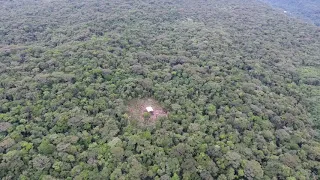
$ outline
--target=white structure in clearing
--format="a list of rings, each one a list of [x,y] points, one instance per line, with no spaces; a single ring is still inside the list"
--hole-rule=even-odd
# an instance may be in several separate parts
[[[146,107],[147,112],[152,113],[153,112],[153,108],[150,106],[148,107]]]

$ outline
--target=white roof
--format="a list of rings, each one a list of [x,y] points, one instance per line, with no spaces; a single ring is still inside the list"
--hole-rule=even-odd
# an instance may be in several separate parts
[[[148,112],[152,112],[153,110],[153,108],[149,106],[150,107],[146,107],[146,109]]]

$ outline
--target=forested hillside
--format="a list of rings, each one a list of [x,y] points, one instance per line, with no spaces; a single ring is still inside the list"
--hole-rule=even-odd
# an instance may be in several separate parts
[[[0,6],[0,179],[36,179],[90,179],[133,180],[137,179],[180,180],[212,179],[225,180],[239,179],[258,180],[316,180],[320,178],[320,28],[297,20],[256,0],[147,0],[110,0],[106,1],[94,0],[3,0]],[[156,117],[146,112],[140,113],[140,108],[150,104],[163,116]]]
[[[318,26],[320,26],[320,1],[318,0],[260,0],[262,1],[270,4],[275,7],[284,9],[288,13],[313,23]]]

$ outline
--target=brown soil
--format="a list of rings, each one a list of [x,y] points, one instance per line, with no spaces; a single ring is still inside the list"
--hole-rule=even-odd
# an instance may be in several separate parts
[[[145,122],[143,115],[146,111],[146,107],[151,106],[153,109],[154,110],[150,117],[147,121],[150,122],[154,122],[160,117],[167,117],[167,113],[156,100],[149,98],[145,99],[135,99],[128,102],[128,111],[129,119],[132,120],[138,120],[142,122]]]

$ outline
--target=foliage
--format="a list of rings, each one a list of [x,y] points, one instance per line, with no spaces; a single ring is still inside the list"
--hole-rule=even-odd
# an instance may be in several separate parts
[[[319,99],[320,37],[318,27],[293,19],[256,0],[198,0],[152,0],[148,1],[114,0],[105,1],[95,0],[43,1],[23,0],[1,1],[0,13],[0,179],[208,179],[320,179],[320,120]],[[155,99],[169,114],[148,126],[140,126],[128,112],[128,104],[132,99]]]
[[[319,12],[320,6],[320,2],[316,0],[269,0],[261,0],[268,3],[269,3],[274,6],[280,8],[284,9],[287,11],[288,11],[294,15],[314,23],[315,25],[320,26],[320,16]]]

